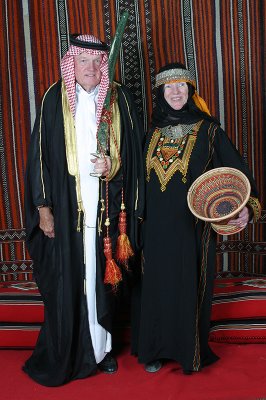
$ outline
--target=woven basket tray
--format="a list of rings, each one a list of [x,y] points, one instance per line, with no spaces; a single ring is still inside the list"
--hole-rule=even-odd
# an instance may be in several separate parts
[[[188,192],[187,199],[189,208],[194,215],[198,218],[205,221],[211,222],[213,228],[218,234],[227,235],[236,233],[243,229],[238,226],[231,225],[227,225],[228,220],[236,218],[248,201],[250,194],[250,183],[246,176],[240,171],[236,169],[228,167],[221,167],[209,171],[197,178],[191,186]]]

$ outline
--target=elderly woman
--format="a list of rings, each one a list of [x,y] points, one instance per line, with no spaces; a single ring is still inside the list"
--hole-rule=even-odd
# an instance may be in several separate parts
[[[147,188],[146,193],[146,215],[144,225],[144,255],[140,321],[138,341],[134,335],[138,329],[134,330],[132,352],[138,355],[140,363],[145,363],[146,372],[156,372],[161,368],[163,359],[170,359],[179,363],[184,373],[198,371],[203,367],[216,361],[218,357],[213,353],[208,344],[208,338],[215,265],[216,234],[208,223],[195,219],[187,206],[187,193],[192,182],[207,170],[218,167],[227,166],[239,169],[247,176],[251,184],[251,195],[248,204],[241,212],[238,218],[229,222],[244,227],[250,218],[258,218],[260,207],[254,182],[248,167],[215,118],[211,116],[205,102],[197,93],[194,80],[183,64],[175,63],[163,67],[156,77],[157,97],[150,130],[147,136],[145,151]]]

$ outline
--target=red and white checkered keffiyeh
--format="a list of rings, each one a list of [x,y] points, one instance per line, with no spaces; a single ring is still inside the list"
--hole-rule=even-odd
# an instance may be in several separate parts
[[[109,85],[108,66],[108,56],[106,51],[84,48],[71,45],[68,51],[62,59],[61,64],[62,77],[63,77],[66,87],[66,89],[71,111],[75,119],[76,101],[76,84],[74,66],[74,56],[78,55],[84,52],[93,55],[97,55],[102,54],[103,58],[100,66],[100,70],[102,74],[99,88],[97,108],[96,122],[98,128],[100,121],[104,102],[108,89]],[[76,38],[82,41],[97,43],[101,43],[99,39],[92,35],[80,35]]]

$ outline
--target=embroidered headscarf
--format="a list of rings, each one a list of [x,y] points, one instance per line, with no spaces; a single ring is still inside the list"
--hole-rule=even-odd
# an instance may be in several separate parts
[[[70,109],[75,118],[76,104],[76,92],[75,88],[76,84],[74,65],[74,56],[78,55],[84,52],[93,55],[103,55],[102,61],[100,66],[100,70],[102,74],[99,89],[97,109],[96,122],[98,127],[100,122],[104,101],[109,87],[108,64],[107,46],[93,35],[78,35],[80,36],[70,38],[70,45],[69,49],[62,59],[61,64],[62,77],[64,81],[66,88]]]
[[[219,123],[215,118],[210,115],[210,112],[204,100],[199,95],[196,90],[196,84],[190,73],[182,63],[170,63],[160,69],[158,74],[156,76],[156,81],[155,85],[157,89],[156,94],[156,104],[152,116],[152,126],[163,127],[168,125],[187,124],[195,123],[202,119],[210,120],[219,124]],[[188,87],[188,99],[186,104],[179,110],[174,110],[168,103],[164,97],[164,85],[168,83],[174,83],[176,82],[186,82]]]

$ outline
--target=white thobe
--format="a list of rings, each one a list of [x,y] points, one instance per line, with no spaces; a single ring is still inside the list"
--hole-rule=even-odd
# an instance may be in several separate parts
[[[76,112],[75,119],[77,142],[77,150],[80,178],[81,193],[83,205],[85,212],[85,220],[84,235],[86,275],[86,285],[89,325],[90,331],[96,362],[99,363],[111,349],[111,334],[104,329],[98,322],[97,317],[96,290],[96,227],[97,213],[99,194],[99,178],[89,176],[94,168],[94,164],[89,160],[92,158],[91,153],[95,153],[97,149],[96,133],[97,129],[96,120],[96,114],[98,94],[98,87],[93,92],[87,93],[78,83],[76,86]]]

